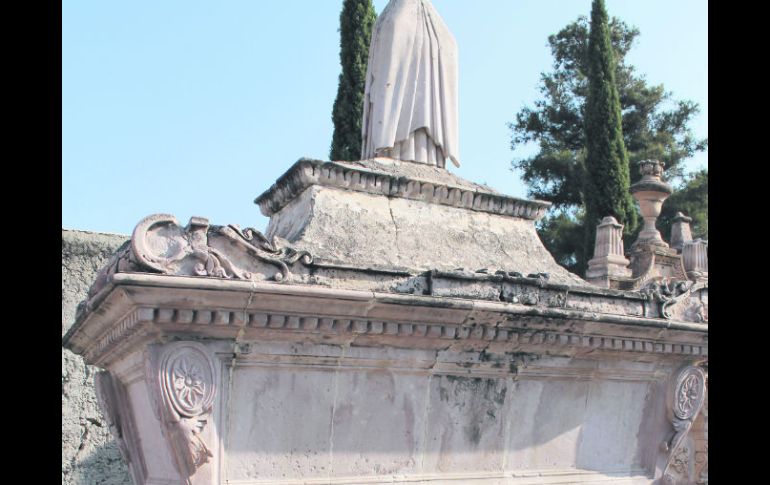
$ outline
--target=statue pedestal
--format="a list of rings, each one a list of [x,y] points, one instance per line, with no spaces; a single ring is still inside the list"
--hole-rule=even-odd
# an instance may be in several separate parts
[[[679,368],[707,360],[707,324],[664,319],[661,304],[638,293],[599,289],[556,269],[552,260],[519,259],[545,250],[534,239],[520,252],[501,234],[530,234],[537,207],[483,190],[442,185],[396,169],[391,179],[374,169],[335,172],[337,164],[319,164],[318,179],[293,178],[292,170],[314,168],[311,162],[293,167],[261,201],[275,204],[269,237],[233,226],[212,226],[196,217],[184,229],[170,216],[150,216],[139,224],[130,242],[101,273],[64,344],[91,363],[107,369],[96,381],[102,407],[137,484],[438,484],[653,483],[689,437],[678,438],[670,454],[660,449],[672,432],[670,388],[681,384]],[[497,270],[449,268],[457,261],[494,263],[508,266]],[[384,226],[387,207],[392,219],[382,233],[359,234],[361,228]],[[433,223],[436,231],[410,247],[409,240]],[[345,249],[342,231],[353,241],[369,240],[365,247]],[[451,264],[425,269],[444,258],[451,240]],[[336,211],[364,224],[325,218]],[[420,211],[432,211],[439,219],[419,218]],[[458,243],[463,223],[468,240]],[[379,177],[382,194],[371,193]],[[442,234],[441,224],[456,223]],[[683,296],[681,305],[699,295]],[[364,265],[369,253],[374,264]]]

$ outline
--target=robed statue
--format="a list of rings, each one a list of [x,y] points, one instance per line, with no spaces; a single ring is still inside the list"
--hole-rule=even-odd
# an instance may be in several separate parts
[[[458,125],[457,48],[455,39],[429,0],[390,0],[376,22],[372,35],[365,88],[362,134],[363,138],[362,158],[387,157],[445,168],[447,157],[459,168]]]

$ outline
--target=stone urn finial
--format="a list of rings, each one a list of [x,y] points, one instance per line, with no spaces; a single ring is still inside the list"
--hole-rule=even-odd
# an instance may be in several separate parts
[[[634,198],[638,201],[644,221],[644,226],[632,248],[642,245],[651,245],[668,247],[668,245],[662,238],[656,227],[656,222],[661,211],[663,202],[673,193],[673,188],[661,179],[664,169],[664,164],[657,160],[645,160],[640,163],[640,171],[642,179],[630,187],[630,191]]]

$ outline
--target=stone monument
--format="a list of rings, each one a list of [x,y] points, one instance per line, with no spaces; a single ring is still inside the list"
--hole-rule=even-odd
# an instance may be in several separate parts
[[[141,485],[451,484],[482,485],[695,483],[696,442],[703,425],[708,347],[707,310],[697,319],[689,309],[707,306],[707,286],[678,286],[675,294],[594,286],[558,266],[538,238],[534,225],[550,204],[510,197],[448,173],[440,162],[443,156],[456,161],[456,131],[406,121],[410,110],[391,110],[396,104],[376,105],[390,90],[427,96],[421,78],[394,78],[388,87],[375,71],[367,92],[373,157],[351,163],[301,159],[255,201],[270,219],[266,232],[192,218],[184,227],[171,215],[155,214],[140,221],[129,240],[99,273],[63,343],[103,372],[96,380],[101,405],[135,482]],[[392,0],[381,17],[373,42],[371,65],[393,61],[442,76],[449,34],[427,0]],[[419,131],[425,127],[437,161],[404,155],[403,143],[421,145]],[[425,104],[428,120],[448,119],[443,104]],[[422,34],[423,47],[387,53],[418,38]],[[381,121],[395,136],[374,134]],[[379,119],[380,109],[399,116]]]

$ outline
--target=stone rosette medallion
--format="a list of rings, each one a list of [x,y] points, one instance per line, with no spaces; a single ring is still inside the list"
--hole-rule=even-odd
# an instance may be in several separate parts
[[[217,389],[214,363],[205,346],[195,342],[175,342],[164,346],[160,350],[157,368],[153,369],[152,363],[147,371],[156,378],[158,397],[157,402],[159,418],[174,458],[176,468],[182,477],[192,477],[200,467],[209,462],[213,455],[202,436],[211,414]]]
[[[701,408],[703,404],[705,396],[705,373],[700,367],[688,367],[679,375],[676,386],[674,407],[673,411],[676,417],[683,420],[690,420],[694,419]]]
[[[674,432],[670,439],[663,443],[663,450],[667,452],[666,460],[660,483],[665,484],[678,484],[691,483],[692,454],[691,447],[688,443],[688,435],[705,402],[706,390],[706,373],[700,366],[689,366],[681,370],[677,376],[672,389],[671,409],[672,417],[671,422]]]
[[[162,390],[165,397],[179,415],[187,417],[195,417],[210,411],[214,398],[214,370],[210,360],[204,352],[192,344],[187,343],[172,348],[166,353],[161,367],[162,383]]]

